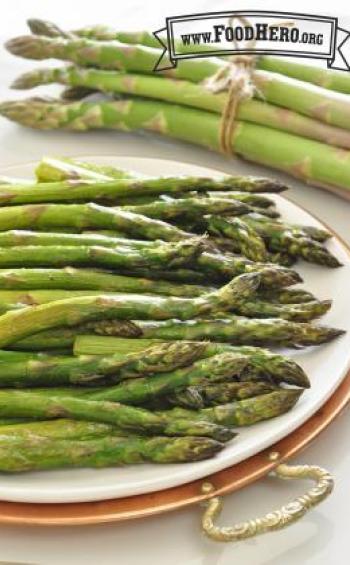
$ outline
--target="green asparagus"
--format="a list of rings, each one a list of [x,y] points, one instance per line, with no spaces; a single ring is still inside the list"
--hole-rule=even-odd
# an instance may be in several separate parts
[[[154,240],[159,239],[166,241],[180,241],[193,235],[159,220],[152,219],[142,215],[101,206],[93,203],[87,204],[44,204],[17,206],[0,208],[0,231],[5,231],[13,229],[36,229],[44,231],[48,229],[60,227],[82,230],[87,228],[108,229],[115,229],[131,236]],[[46,201],[46,188],[43,192]]]
[[[117,354],[102,357],[88,356],[81,356],[77,357],[44,355],[39,358],[12,361],[0,364],[0,386],[5,387],[14,387],[53,386],[69,384],[82,385],[90,385],[112,384],[129,378],[140,377],[151,374],[164,373],[189,365],[201,357],[206,349],[206,343],[189,343],[180,341],[176,343],[156,344],[139,353],[121,356]]]
[[[14,417],[25,417],[47,419],[53,419],[61,417],[87,421],[92,421],[116,425],[121,428],[134,433],[162,434],[172,436],[183,436],[190,435],[211,437],[219,441],[227,441],[236,435],[229,429],[206,420],[197,420],[193,421],[189,418],[179,418],[170,414],[157,414],[145,409],[111,402],[94,401],[71,397],[48,397],[38,394],[12,390],[10,391],[0,391],[0,411],[1,417],[9,418]]]
[[[26,308],[9,312],[0,317],[0,347],[5,347],[23,338],[43,330],[49,329],[61,326],[73,326],[89,321],[95,321],[99,319],[114,319],[125,320],[134,318],[165,319],[176,317],[182,320],[188,319],[208,313],[232,308],[234,304],[247,299],[258,287],[260,280],[258,273],[251,273],[237,277],[232,281],[216,291],[191,299],[172,297],[154,297],[142,295],[94,296],[74,298]]]
[[[158,412],[157,413],[173,415],[178,418],[187,418],[208,421],[222,425],[231,426],[246,426],[284,414],[288,411],[295,405],[302,393],[302,389],[282,389],[270,393],[222,405],[202,409],[197,411],[189,410],[182,408],[174,408],[168,411]]]
[[[228,342],[234,344],[261,345],[298,346],[317,345],[328,342],[346,332],[342,330],[324,326],[317,326],[310,323],[299,323],[279,318],[256,319],[239,316],[231,316],[227,318],[215,319],[199,319],[184,321],[174,319],[165,321],[135,321],[136,325],[143,331],[140,337],[153,339],[168,340],[186,339],[195,341],[199,339]],[[23,313],[14,311],[4,315],[13,317]]]
[[[109,292],[122,292],[136,294],[157,294],[184,297],[195,297],[212,290],[212,287],[189,284],[176,284],[166,281],[123,276],[101,271],[96,271],[89,269],[81,270],[68,267],[61,269],[35,269],[31,268],[19,269],[0,269],[0,289],[15,290],[22,290],[27,292],[21,294],[28,294],[28,291],[44,289],[50,290],[69,291],[75,290]]]

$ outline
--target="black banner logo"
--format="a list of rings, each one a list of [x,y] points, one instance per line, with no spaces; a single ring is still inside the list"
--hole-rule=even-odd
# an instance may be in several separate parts
[[[325,59],[329,68],[350,71],[347,57],[350,61],[350,32],[338,26],[338,18],[282,12],[252,11],[232,11],[179,16],[166,18],[166,26],[154,33],[164,50],[154,70],[176,67],[178,60],[203,57],[233,55],[238,53],[289,56],[306,58]]]

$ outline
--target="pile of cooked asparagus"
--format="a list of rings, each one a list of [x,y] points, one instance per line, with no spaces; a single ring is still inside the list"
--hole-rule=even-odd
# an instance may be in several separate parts
[[[126,32],[102,26],[95,26],[67,32],[49,22],[32,19],[27,22],[33,35],[14,38],[7,42],[6,47],[14,55],[37,60],[55,59],[67,62],[70,66],[36,69],[17,78],[12,86],[17,89],[28,89],[52,83],[63,85],[62,97],[57,99],[33,98],[3,102],[0,106],[0,114],[23,125],[40,129],[60,129],[78,131],[106,128],[124,131],[144,129],[220,151],[221,116],[224,112],[228,98],[225,80],[217,81],[212,78],[229,74],[230,62],[224,58],[185,59],[178,62],[178,66],[155,73],[154,68],[162,55],[163,49],[153,34],[145,32]],[[311,184],[348,194],[350,183],[350,98],[350,80],[348,73],[318,68],[268,56],[259,56],[251,78],[253,97],[239,102],[231,140],[232,153],[254,162],[284,171]],[[186,51],[186,45],[177,44],[177,52]]]
[[[299,259],[333,268],[341,264],[325,245],[331,234],[320,228],[286,223],[281,219],[272,194],[287,188],[278,182],[262,178],[225,176],[219,179],[192,177],[144,177],[109,166],[101,166],[66,158],[45,158],[36,166],[36,180],[0,178],[0,471],[13,472],[74,466],[96,467],[149,461],[161,463],[195,461],[214,456],[236,435],[236,429],[284,414],[294,406],[304,389],[310,386],[307,375],[293,359],[259,346],[303,346],[324,344],[344,332],[312,322],[330,309],[330,300],[320,300],[304,288],[293,287],[302,277],[290,266]]]

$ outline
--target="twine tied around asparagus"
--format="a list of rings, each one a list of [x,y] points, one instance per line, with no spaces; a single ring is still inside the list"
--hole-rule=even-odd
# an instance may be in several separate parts
[[[228,91],[227,100],[222,112],[219,138],[221,151],[226,154],[233,155],[233,150],[231,141],[235,125],[238,105],[242,100],[254,97],[255,87],[252,78],[256,63],[256,56],[251,54],[238,54],[229,58],[228,64],[219,69],[214,75],[205,81],[205,86],[212,92],[216,93],[224,91]],[[241,16],[236,16],[229,19],[230,25],[236,19],[244,25],[249,25],[249,21],[245,18]],[[246,48],[253,49],[256,40],[254,39],[246,44]],[[235,38],[234,43],[235,48],[238,49],[238,43]]]

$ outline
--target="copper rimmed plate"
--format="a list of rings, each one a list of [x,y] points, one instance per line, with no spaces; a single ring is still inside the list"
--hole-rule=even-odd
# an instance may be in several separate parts
[[[35,503],[65,503],[97,501],[127,497],[171,489],[227,469],[246,460],[279,441],[303,424],[324,404],[341,383],[349,368],[350,332],[346,335],[320,348],[308,348],[304,350],[288,352],[301,363],[310,377],[312,384],[311,391],[306,391],[298,405],[289,413],[279,418],[240,431],[239,438],[231,443],[216,457],[210,460],[191,464],[157,466],[153,465],[131,466],[123,468],[65,470],[15,475],[2,475],[0,486],[0,499],[14,502]],[[337,237],[329,245],[332,250],[346,265],[340,269],[327,269],[316,266],[301,264],[299,269],[308,288],[321,298],[332,298],[334,302],[332,310],[321,322],[350,330],[350,304],[344,292],[350,278],[350,260],[348,251]],[[119,157],[92,157],[93,161],[109,163],[150,175],[220,175],[218,171],[166,160]],[[305,211],[282,197],[277,196],[278,205],[285,219],[292,222],[319,225],[318,221]],[[18,177],[29,176],[33,169],[33,165],[22,165],[5,172]]]

